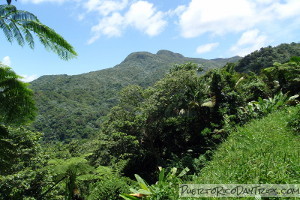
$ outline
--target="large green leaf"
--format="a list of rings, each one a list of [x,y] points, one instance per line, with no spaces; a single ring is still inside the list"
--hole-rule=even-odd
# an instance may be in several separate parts
[[[139,200],[139,198],[132,196],[128,194],[120,194],[120,198],[121,197],[126,200]]]

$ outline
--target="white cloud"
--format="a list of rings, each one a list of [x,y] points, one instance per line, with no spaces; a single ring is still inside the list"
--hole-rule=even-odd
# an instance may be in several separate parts
[[[261,35],[259,35],[259,30],[257,29],[253,29],[255,30],[250,30],[243,33],[241,37],[238,41],[237,45],[240,46],[252,44],[259,43],[265,41],[266,37]]]
[[[36,4],[48,2],[53,3],[57,3],[61,4],[70,0],[21,0],[21,2],[28,3],[32,3]]]
[[[247,0],[208,0],[210,1],[202,0],[192,0],[187,8],[180,17],[179,21],[182,31],[182,36],[188,38],[195,37],[205,33],[210,32],[216,34],[222,34],[234,31],[240,31],[246,28],[250,27],[254,25],[253,19],[254,15],[253,3],[252,3]]]
[[[244,56],[254,51],[259,49],[267,44],[267,36],[259,33],[261,32],[257,29],[252,29],[254,30],[245,31],[235,45],[232,46],[230,50],[236,55],[243,56]]]
[[[30,82],[40,77],[37,75],[21,75],[22,78],[20,80],[24,82]]]
[[[221,35],[234,32],[235,33],[247,30],[270,23],[278,23],[278,20],[283,20],[295,17],[300,17],[299,11],[300,7],[300,0],[221,0],[191,0],[191,1],[187,8],[179,17],[179,23],[181,30],[181,35],[186,38],[196,37],[206,33],[214,35]]]
[[[257,3],[262,4],[268,4],[280,1],[281,0],[255,0]]]
[[[88,44],[91,44],[95,42],[101,35],[105,35],[109,37],[118,37],[122,35],[122,31],[124,23],[124,17],[122,16],[118,13],[114,13],[112,16],[104,18],[101,20],[100,21],[97,25],[93,26],[91,30],[93,34],[93,36],[89,39]]]
[[[173,15],[177,16],[175,15],[179,16],[185,11],[187,7],[185,5],[181,5],[179,6],[175,9],[174,10],[170,10],[166,13],[170,16],[175,16]]]
[[[88,12],[96,11],[100,14],[104,16],[106,16],[114,12],[120,11],[126,8],[128,4],[128,0],[123,0],[119,1],[113,0],[89,0],[88,2],[84,3],[84,7],[88,10]]]
[[[125,15],[125,20],[127,24],[132,26],[145,33],[150,36],[154,36],[159,34],[163,29],[167,23],[164,19],[163,20],[164,15],[161,11],[156,11],[153,4],[146,1],[139,1],[131,5],[129,10]]]
[[[180,5],[175,9],[166,11],[158,10],[153,1],[147,0],[19,0],[23,2],[40,3],[47,2],[60,3],[69,2],[76,3],[76,8],[79,12],[75,15],[79,21],[92,20],[91,37],[88,41],[88,45],[93,43],[103,36],[112,37],[119,37],[130,28],[137,30],[149,36],[156,36],[163,32],[170,20],[180,28],[181,36],[185,38],[191,38],[200,36],[206,34],[209,36],[218,36],[232,33],[239,34],[258,29],[263,30],[265,35],[259,33],[256,37],[262,41],[266,39],[266,34],[270,38],[269,41],[279,35],[278,28],[284,23],[284,29],[279,32],[294,32],[298,29],[298,25],[300,20],[300,0],[202,0],[190,0],[187,5]],[[242,45],[237,43],[232,47],[232,51],[241,53],[243,51],[235,51],[234,48],[239,49],[244,49],[244,52],[249,51],[245,48],[253,49],[250,44]],[[201,46],[197,48],[197,52],[207,51]],[[246,42],[246,38],[240,40]]]
[[[300,2],[299,0],[286,0],[286,2],[284,3],[277,3],[273,5],[274,11],[276,14],[280,19],[284,19],[296,16],[299,16]]]
[[[197,48],[196,51],[198,54],[206,53],[211,51],[219,45],[219,43],[210,43],[208,44],[202,45]]]
[[[11,66],[11,60],[9,56],[5,56],[2,60],[2,64],[9,66]]]
[[[38,78],[40,76],[36,75],[21,75],[22,78],[20,80],[24,82],[30,82]],[[2,60],[2,64],[9,66],[11,66],[11,60],[9,56],[5,56]]]
[[[92,27],[91,32],[92,30],[92,37],[89,39],[88,44],[92,44],[103,35],[110,37],[120,37],[125,29],[129,27],[133,27],[138,30],[150,36],[155,36],[162,32],[167,23],[164,19],[164,13],[156,10],[153,4],[146,1],[137,1],[132,4],[127,11],[125,11],[123,15],[119,12],[115,12],[107,16],[101,18],[98,24]],[[98,1],[96,0],[89,0],[92,1]],[[101,13],[104,15],[106,13]]]

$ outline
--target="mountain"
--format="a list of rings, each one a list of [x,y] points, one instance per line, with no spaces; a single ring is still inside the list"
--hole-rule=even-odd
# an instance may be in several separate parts
[[[35,98],[39,112],[35,122],[33,124],[34,129],[44,133],[44,139],[48,141],[52,140],[67,141],[73,138],[88,138],[95,134],[101,125],[101,118],[106,115],[110,108],[118,102],[117,94],[124,87],[132,84],[136,84],[145,87],[149,86],[153,84],[164,76],[174,64],[180,64],[188,62],[193,62],[202,65],[205,71],[214,68],[218,68],[223,66],[228,62],[237,62],[241,57],[234,57],[226,59],[221,58],[209,60],[197,58],[187,58],[180,54],[165,50],[161,50],[154,54],[147,52],[139,52],[133,53],[127,56],[124,61],[112,68],[87,73],[78,75],[49,75],[41,77],[31,83],[31,88],[35,93]]]
[[[236,71],[241,72],[246,72],[246,73],[251,71],[256,73],[260,71],[261,69],[272,66],[274,62],[284,63],[289,61],[291,57],[296,56],[300,56],[300,43],[293,43],[289,44],[282,44],[275,47],[268,46],[252,53],[246,56],[240,60],[235,68]]]

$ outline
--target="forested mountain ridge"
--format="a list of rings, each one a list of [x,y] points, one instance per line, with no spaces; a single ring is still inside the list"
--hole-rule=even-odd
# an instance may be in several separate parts
[[[35,130],[42,131],[45,135],[44,140],[56,140],[65,141],[74,138],[87,138],[95,133],[98,129],[101,123],[101,118],[107,114],[111,107],[113,107],[118,101],[117,97],[120,90],[125,87],[133,84],[141,86],[145,88],[153,84],[164,76],[174,64],[180,64],[190,62],[197,63],[206,71],[213,68],[218,68],[224,66],[227,62],[237,63],[235,70],[239,72],[257,72],[261,69],[272,66],[274,62],[285,63],[293,56],[300,56],[300,44],[295,43],[284,44],[274,47],[265,47],[248,55],[243,58],[239,57],[234,57],[225,59],[221,58],[213,59],[209,60],[197,58],[187,58],[180,54],[165,50],[161,50],[154,54],[147,52],[138,52],[132,53],[125,58],[124,61],[112,68],[72,76],[64,75],[57,75],[43,76],[31,83],[31,88],[35,93],[35,99],[39,110],[39,114],[33,126]]]
[[[275,47],[268,46],[268,47],[261,48],[260,50],[255,51],[241,59],[238,64],[235,68],[236,71],[241,72],[258,72],[262,69],[272,66],[275,62],[284,63],[288,62],[291,57],[296,56],[300,56],[300,43],[292,43],[290,44],[281,44]]]
[[[63,141],[75,138],[87,138],[95,133],[98,129],[101,122],[101,117],[106,115],[112,106],[116,105],[118,92],[125,86],[134,84],[146,87],[153,84],[164,76],[174,64],[180,64],[188,62],[196,63],[202,66],[205,71],[214,68],[218,68],[223,66],[228,62],[237,62],[241,57],[234,57],[226,59],[214,59],[210,60],[195,58],[187,58],[180,54],[165,50],[160,50],[155,54],[144,52],[139,52],[133,53],[126,57],[124,61],[112,68],[72,76],[66,75],[55,75],[43,76],[32,82],[31,83],[31,88],[35,93],[35,98],[39,112],[36,120],[33,125],[34,129],[43,132],[45,140],[59,140]]]

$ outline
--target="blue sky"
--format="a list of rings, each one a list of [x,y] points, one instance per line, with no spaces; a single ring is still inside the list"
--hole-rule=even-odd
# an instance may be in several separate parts
[[[238,55],[243,56],[262,47],[284,43],[299,42],[300,0],[151,0],[19,0],[12,3],[20,10],[25,10],[36,14],[41,22],[54,29],[73,45],[79,54],[78,58],[67,61],[60,60],[58,56],[46,50],[36,41],[36,47],[32,51],[28,46],[20,47],[15,41],[11,44],[7,42],[2,32],[0,38],[1,45],[0,54],[0,61],[11,66],[15,72],[25,77],[27,81],[43,75],[58,74],[79,74],[111,67],[121,62],[128,54],[138,51],[146,51],[154,53],[161,49],[165,49],[180,53],[188,57],[210,58],[227,57]]]

